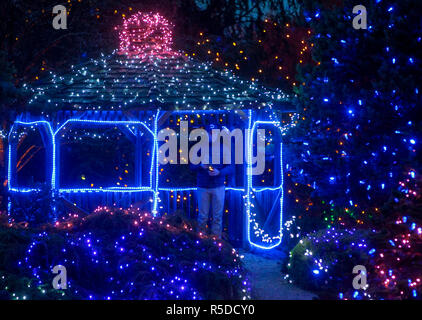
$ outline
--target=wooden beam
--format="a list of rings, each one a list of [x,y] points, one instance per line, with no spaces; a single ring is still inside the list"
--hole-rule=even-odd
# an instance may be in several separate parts
[[[161,127],[165,122],[171,115],[174,112],[172,111],[165,111],[163,115],[159,118],[158,123],[158,127]]]

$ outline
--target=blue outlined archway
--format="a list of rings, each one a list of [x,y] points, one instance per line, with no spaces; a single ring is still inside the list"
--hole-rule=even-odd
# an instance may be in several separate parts
[[[195,191],[196,187],[161,186],[158,169],[158,147],[157,134],[160,128],[160,120],[166,112],[162,111],[149,112],[147,117],[127,120],[120,117],[112,118],[117,115],[110,111],[107,117],[100,118],[94,114],[82,116],[71,115],[62,121],[50,121],[44,120],[28,121],[16,120],[9,134],[8,167],[8,188],[11,193],[24,193],[33,192],[38,190],[29,188],[24,189],[15,184],[13,168],[15,164],[14,147],[11,142],[14,129],[20,126],[38,126],[44,130],[49,138],[49,145],[45,147],[49,152],[49,182],[51,186],[52,193],[66,196],[77,195],[81,197],[87,194],[91,196],[109,194],[119,194],[123,195],[130,194],[147,193],[151,200],[151,212],[155,215],[163,214],[163,202],[159,199],[164,197],[166,193],[180,194]],[[280,245],[282,237],[283,209],[283,170],[282,151],[283,145],[281,140],[282,130],[280,123],[274,116],[269,118],[265,113],[250,110],[242,112],[244,116],[244,129],[248,129],[248,134],[246,146],[248,164],[244,165],[244,186],[230,186],[226,189],[229,194],[235,195],[232,199],[237,199],[231,205],[234,212],[241,216],[238,221],[243,224],[243,233],[244,241],[254,247],[265,249],[271,249]],[[149,174],[149,183],[145,185],[140,184],[134,187],[112,187],[108,186],[97,188],[81,188],[77,186],[70,188],[62,188],[59,183],[60,167],[60,136],[66,129],[73,125],[88,127],[115,126],[125,128],[131,131],[136,127],[140,128],[153,139],[151,147],[152,153]],[[253,137],[259,126],[270,127],[281,133],[277,137],[277,176],[273,183],[267,186],[254,186],[251,174],[252,167],[251,160],[253,149]],[[255,198],[260,198],[264,194],[271,195],[262,200],[266,209],[272,214],[271,227],[263,221],[259,221],[254,210],[254,204]],[[198,113],[209,114],[218,112],[214,110],[192,111],[178,110],[174,114],[187,114]],[[229,111],[217,111],[229,113]]]
[[[283,220],[283,202],[284,192],[283,188],[284,184],[283,169],[283,144],[281,140],[282,132],[279,121],[271,121],[259,120],[252,122],[252,116],[250,112],[248,147],[247,179],[246,204],[246,236],[249,243],[253,246],[262,249],[271,249],[280,245],[282,240]],[[274,167],[277,173],[277,177],[276,186],[264,187],[259,188],[254,187],[252,171],[252,159],[254,147],[253,142],[253,138],[257,131],[257,129],[260,125],[269,126],[280,133],[279,148],[275,150],[277,154],[274,159]],[[258,217],[257,206],[252,205],[254,201],[263,200],[263,195],[267,196],[270,194],[272,204],[262,213],[263,217]],[[266,227],[269,220],[271,227]]]
[[[46,151],[46,158],[47,160],[45,164],[46,168],[45,173],[45,183],[50,184],[53,188],[55,177],[54,167],[53,165],[55,154],[55,148],[54,133],[50,123],[47,121],[42,120],[38,121],[31,121],[27,122],[19,121],[15,121],[10,130],[8,137],[8,153],[7,172],[8,190],[14,192],[20,192],[25,193],[39,190],[34,186],[20,187],[17,183],[17,175],[16,170],[17,158],[17,145],[19,137],[18,130],[27,127],[37,129],[42,137],[44,146]]]

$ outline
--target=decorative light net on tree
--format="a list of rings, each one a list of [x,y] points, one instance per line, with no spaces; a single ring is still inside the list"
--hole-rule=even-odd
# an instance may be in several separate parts
[[[173,42],[172,33],[173,25],[168,22],[164,17],[157,13],[145,13],[139,12],[124,20],[122,26],[118,27],[120,41],[119,52],[123,54],[148,55],[154,55],[166,53],[174,53],[171,47]]]

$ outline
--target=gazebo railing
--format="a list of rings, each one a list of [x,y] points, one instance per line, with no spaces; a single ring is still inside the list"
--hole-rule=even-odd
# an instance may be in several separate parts
[[[272,127],[274,131],[280,130],[280,125],[274,118],[268,116],[268,111],[246,110],[231,111],[221,110],[188,111],[127,111],[60,111],[50,118],[36,117],[27,113],[19,116],[13,125],[9,135],[8,156],[8,188],[10,192],[10,201],[9,210],[13,218],[13,196],[21,196],[38,190],[35,188],[18,186],[16,176],[16,156],[19,137],[16,130],[22,127],[36,127],[41,133],[46,155],[45,171],[46,175],[45,182],[50,185],[55,198],[63,197],[70,203],[89,212],[99,206],[114,206],[123,207],[136,206],[155,215],[164,215],[182,211],[190,218],[195,219],[197,215],[197,208],[194,185],[175,186],[162,181],[159,171],[157,134],[163,127],[176,126],[180,119],[188,121],[194,127],[200,127],[207,123],[213,123],[230,128],[248,129],[252,134],[246,138],[246,161],[250,157],[254,147],[253,141],[254,131],[259,125]],[[141,137],[138,130],[134,131],[133,143],[136,147],[135,167],[137,187],[96,187],[86,188],[62,186],[60,180],[61,171],[60,136],[72,125],[97,127],[111,125],[119,127],[138,126],[152,138],[150,149],[154,151],[150,157],[149,183],[143,185],[141,176],[148,173],[142,171],[142,162],[147,160],[139,149]],[[251,173],[252,163],[237,167],[234,181],[228,181],[224,214],[224,227],[233,243],[244,243],[264,249],[272,249],[281,243],[283,196],[283,174],[281,134],[276,134],[273,138],[279,141],[273,145],[279,146],[274,152],[274,179],[256,187]]]

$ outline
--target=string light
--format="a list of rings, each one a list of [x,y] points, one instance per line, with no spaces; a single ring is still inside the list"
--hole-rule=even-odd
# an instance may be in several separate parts
[[[94,230],[78,229],[88,223],[87,218],[80,218],[77,214],[73,214],[56,222],[53,227],[55,236],[45,231],[38,232],[31,237],[24,256],[17,261],[18,270],[31,278],[26,289],[14,292],[15,287],[9,287],[6,275],[0,275],[0,287],[13,299],[31,299],[41,296],[59,299],[100,299],[104,300],[121,299],[151,299],[151,292],[156,299],[204,299],[208,293],[201,289],[198,280],[207,273],[211,276],[218,274],[229,281],[238,292],[231,293],[243,300],[250,299],[250,284],[240,262],[241,258],[238,252],[215,238],[193,233],[192,227],[185,223],[181,226],[172,224],[165,218],[156,218],[137,209],[131,208],[124,210],[99,207],[93,212],[95,219],[108,219],[112,216],[116,219],[123,219],[127,225],[123,233],[116,232],[100,235]],[[97,274],[93,282],[100,281],[107,286],[94,286],[89,282],[80,282],[81,274],[68,277],[66,290],[51,290],[51,270],[57,262],[66,266],[70,273],[77,263],[79,267],[89,268],[92,275]],[[155,233],[167,233],[166,242],[160,250],[150,244],[148,238]],[[46,261],[40,258],[40,253],[46,243],[52,243],[48,248],[58,246],[51,254],[52,260]],[[148,273],[148,279],[135,280],[131,269]],[[215,255],[224,255],[224,262],[218,259],[206,259],[208,250],[216,250]],[[193,250],[198,253],[189,259],[187,253]],[[62,242],[53,243],[58,236],[63,238]],[[184,259],[184,264],[177,263],[182,255]],[[188,238],[180,237],[181,233],[189,234]],[[136,257],[129,253],[136,248]],[[143,286],[148,284],[148,290]],[[16,227],[12,222],[11,228]]]
[[[21,127],[42,125],[48,128],[48,132],[50,136],[51,145],[47,146],[47,149],[52,149],[51,159],[53,175],[51,179],[51,184],[52,194],[61,193],[69,194],[76,193],[121,193],[150,192],[153,194],[152,201],[152,212],[155,217],[159,212],[157,203],[161,202],[159,195],[163,191],[177,192],[193,191],[197,188],[186,188],[174,187],[168,188],[160,186],[158,167],[158,142],[157,138],[158,126],[158,120],[160,117],[160,112],[158,109],[153,117],[154,131],[150,130],[147,124],[142,121],[125,121],[78,119],[68,119],[62,124],[57,125],[57,129],[54,131],[51,124],[46,120],[31,122],[16,121],[10,132],[8,163],[9,190],[13,192],[22,193],[39,192],[39,189],[13,187],[11,182],[15,181],[12,172],[13,165],[12,161],[13,155],[16,151],[13,147],[12,142],[17,133],[15,125]],[[59,186],[54,182],[60,180],[56,162],[57,157],[56,152],[59,152],[58,144],[60,140],[58,137],[63,136],[63,132],[70,129],[73,123],[83,127],[94,128],[108,126],[124,127],[129,128],[133,126],[142,126],[152,137],[153,144],[149,147],[153,151],[151,159],[149,179],[150,186],[124,187],[76,188],[64,188]],[[245,199],[247,208],[249,208],[248,214],[247,229],[254,229],[254,239],[252,239],[248,233],[248,240],[251,245],[267,249],[273,249],[281,243],[282,216],[283,188],[283,183],[282,144],[280,144],[280,173],[281,185],[274,187],[254,187],[252,184],[252,177],[248,174],[247,180],[249,192]],[[253,192],[263,192],[265,191],[280,191],[280,207],[278,231],[276,236],[270,237],[259,225],[256,219],[256,213],[252,213],[250,209],[252,205],[251,203],[254,198]],[[281,137],[291,125],[283,126],[277,121],[268,121],[256,120],[251,126],[248,147],[248,161],[252,161],[253,137],[258,125],[270,125],[275,127],[279,132]],[[244,192],[245,188],[228,187],[227,190],[234,192]],[[248,112],[250,125],[252,122],[252,114],[250,109]],[[249,162],[247,171],[252,170],[251,163]],[[215,112],[209,109],[208,113]],[[185,111],[179,111],[180,115]],[[187,115],[193,111],[187,111]]]
[[[85,66],[65,76],[57,76],[51,73],[50,84],[45,85],[41,84],[25,88],[35,93],[29,103],[44,102],[60,108],[68,105],[75,110],[100,110],[103,106],[86,103],[88,97],[94,93],[99,101],[118,101],[108,108],[114,110],[141,104],[148,106],[157,102],[161,107],[171,102],[176,109],[184,107],[183,114],[197,114],[206,112],[215,112],[215,108],[227,111],[254,106],[269,118],[268,122],[262,121],[253,122],[253,130],[257,124],[269,124],[277,126],[281,136],[297,123],[297,115],[293,114],[290,122],[283,126],[279,123],[272,109],[275,104],[288,101],[290,97],[279,90],[270,90],[252,83],[239,79],[228,71],[221,72],[213,70],[209,64],[198,62],[172,49],[172,24],[159,14],[139,12],[123,20],[123,24],[115,29],[119,31],[120,45],[118,51],[90,62],[92,67]],[[59,142],[53,142],[52,192],[71,194],[76,193],[117,193],[152,192],[152,212],[154,216],[159,214],[160,192],[192,192],[196,188],[179,186],[165,187],[159,182],[158,146],[157,135],[159,118],[163,114],[158,107],[149,125],[143,121],[111,120],[103,120],[72,118],[58,124],[56,130],[50,136],[57,141],[74,125],[90,128],[105,126],[123,127],[131,131],[132,127],[143,126],[152,137],[150,181],[149,186],[121,187],[110,186],[85,188],[60,187],[56,181],[59,181],[57,169],[56,154],[59,150],[57,146]],[[280,244],[282,223],[282,195],[280,201],[280,217],[279,234],[272,238],[265,233],[251,215],[248,224],[248,229],[253,227],[256,235],[263,239],[260,243],[264,247],[272,248]],[[256,187],[249,184],[249,192],[277,191],[282,193],[283,186]],[[136,88],[144,86],[146,81],[150,91],[143,95]],[[109,89],[110,84],[124,85],[122,92]],[[228,192],[244,192],[245,188],[239,187],[227,187]],[[9,188],[17,192],[30,192],[30,189]],[[252,197],[248,195],[245,199],[249,203]],[[55,90],[60,93],[60,97],[55,97]],[[252,245],[259,239],[252,240],[248,237]],[[283,171],[283,166],[280,162],[280,175]],[[121,72],[122,68],[126,68],[129,72]],[[63,91],[68,92],[68,96],[63,96]],[[10,164],[9,176],[13,172]],[[149,97],[151,90],[155,94]],[[249,122],[252,116],[249,110]],[[13,157],[9,154],[9,163]],[[81,87],[78,83],[86,83]],[[101,135],[95,135],[99,140]]]

